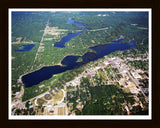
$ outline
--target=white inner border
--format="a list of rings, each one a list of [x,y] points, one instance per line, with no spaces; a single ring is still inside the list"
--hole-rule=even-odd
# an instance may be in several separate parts
[[[147,8],[143,9],[142,8],[126,9],[97,9],[99,8],[91,9],[87,9],[89,8],[83,9],[84,8],[80,9],[81,8],[75,9],[65,9],[63,8],[55,9],[29,8],[22,9],[24,8],[9,8],[8,11],[9,12],[8,16],[9,22],[8,21],[9,31],[8,35],[9,41],[9,48],[8,52],[9,56],[8,60],[9,62],[8,68],[9,66],[8,73],[9,80],[8,83],[9,83],[8,90],[9,91],[8,96],[8,119],[11,120],[40,120],[38,119],[45,120],[65,120],[63,119],[72,120],[70,119],[79,120],[83,119],[88,120],[151,120],[152,118],[152,85],[151,87],[152,79],[152,71],[151,67],[152,63],[152,45],[151,43],[152,39],[151,35],[152,25],[152,18],[151,16],[152,10],[151,8]],[[133,115],[125,115],[119,116],[115,115],[111,116],[112,115],[98,116],[47,116],[45,115],[41,116],[35,115],[31,116],[15,116],[11,115],[11,60],[12,62],[11,55],[11,27],[12,29],[11,22],[12,18],[11,20],[12,15],[11,15],[13,11],[35,11],[57,11],[97,11],[101,12],[102,11],[119,11],[140,12],[148,12],[149,16],[149,56],[149,115],[139,115],[141,116]]]

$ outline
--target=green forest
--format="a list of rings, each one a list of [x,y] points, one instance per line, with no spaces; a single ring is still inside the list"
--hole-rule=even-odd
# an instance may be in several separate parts
[[[44,66],[50,66],[60,64],[64,57],[68,55],[82,55],[88,51],[93,52],[89,47],[98,45],[99,44],[107,44],[114,40],[118,39],[122,36],[125,38],[122,43],[128,42],[133,39],[137,42],[137,47],[132,49],[123,51],[122,55],[117,52],[110,54],[119,56],[124,57],[130,56],[135,57],[146,52],[148,49],[148,12],[83,12],[86,15],[82,17],[80,15],[82,12],[12,12],[12,42],[16,41],[16,38],[21,37],[22,38],[19,44],[12,44],[12,56],[15,57],[12,61],[12,85],[17,85],[14,87],[12,87],[14,91],[13,92],[19,91],[21,87],[18,87],[17,79],[22,75],[29,72],[34,71]],[[63,73],[54,76],[50,79],[42,82],[39,84],[25,89],[23,100],[26,100],[33,97],[38,95],[48,90],[47,86],[55,86],[56,82],[58,82],[58,79],[62,77]],[[75,26],[75,24],[66,24],[68,19],[74,19],[74,21],[81,22],[86,25],[86,29],[82,33],[65,44],[65,48],[61,48],[53,47],[53,43],[54,44],[62,39],[61,38],[67,35],[67,34],[76,30],[80,30],[80,27]],[[46,38],[53,38],[52,40],[46,40],[40,43],[44,43],[44,51],[39,54],[37,60],[33,63],[38,48],[47,23],[49,24],[49,27],[58,27],[58,29],[66,29],[70,31],[61,33],[58,38],[54,38],[55,35],[46,35],[45,39]],[[20,48],[23,45],[25,45],[25,41],[32,41],[36,45],[31,51],[23,52],[15,52],[15,50]],[[117,31],[117,26],[122,23],[127,27],[118,30],[118,35],[110,37],[110,41],[106,41],[106,37],[110,36],[111,32]],[[147,70],[147,62],[133,62],[132,65]],[[46,87],[41,90],[37,87],[42,84],[45,83]],[[108,29],[97,31],[92,31],[90,30],[105,28],[107,27]],[[92,101],[87,102],[87,106],[93,105]],[[94,89],[89,88],[91,92],[91,89],[94,93]],[[92,94],[92,98],[97,95]],[[104,102],[101,98],[100,103]],[[105,16],[97,16],[100,14]],[[39,91],[35,93],[36,89]],[[30,68],[33,66],[33,69]],[[97,105],[94,106],[97,107]]]
[[[116,85],[100,85],[93,87],[90,86],[90,82],[88,78],[83,78],[82,82],[81,80],[81,85],[79,88],[77,85],[76,90],[78,91],[69,91],[67,94],[67,99],[68,103],[73,103],[73,109],[70,111],[75,111],[76,113],[76,115],[122,115],[127,114],[125,108],[124,110],[125,105],[129,104],[133,105],[135,102],[134,97],[133,99],[132,94],[128,93],[126,93]],[[76,107],[78,103],[77,104],[77,99],[79,99],[80,97],[80,102],[85,103],[84,107],[83,107],[82,111],[78,110]],[[67,89],[71,89],[73,88],[69,88]]]

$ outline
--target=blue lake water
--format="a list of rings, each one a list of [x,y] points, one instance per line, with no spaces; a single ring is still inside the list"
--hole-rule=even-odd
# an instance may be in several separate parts
[[[74,23],[74,20],[72,19],[68,19],[66,24]]]
[[[58,47],[63,48],[65,47],[65,43],[69,41],[73,38],[79,35],[81,32],[76,32],[78,33],[70,33],[66,36],[64,37],[58,42],[54,44],[54,47]]]
[[[43,81],[46,80],[50,79],[52,76],[52,75],[64,72],[65,71],[73,69],[91,61],[93,61],[103,57],[104,56],[116,51],[121,50],[121,51],[126,49],[130,49],[131,48],[136,47],[136,41],[133,40],[129,43],[122,43],[120,42],[124,39],[119,39],[119,40],[111,42],[110,44],[103,45],[99,45],[92,47],[89,48],[93,50],[96,52],[89,52],[85,53],[82,57],[83,61],[81,62],[76,62],[80,56],[66,56],[61,62],[62,66],[57,65],[55,66],[44,67],[36,71],[23,76],[22,79],[22,80],[25,85],[25,87],[30,87],[34,85],[38,84]]]
[[[84,14],[80,14],[81,17],[86,15]]]
[[[75,22],[76,26],[81,27],[81,30],[86,30],[87,28],[85,27],[87,26],[80,22]]]
[[[77,25],[75,26],[85,26],[83,23],[79,22],[73,22]]]
[[[73,38],[77,36],[82,32],[80,31],[81,32],[73,33],[69,33],[67,36],[63,37],[60,41],[55,43],[54,46],[55,47],[64,48],[65,47],[65,43],[69,41]],[[75,23],[77,27],[81,27],[81,30],[86,30],[86,25],[82,24],[84,23],[76,22],[72,19],[68,19],[66,24],[70,24]]]
[[[36,45],[34,44],[29,44],[27,45],[23,45],[20,49],[14,50],[17,52],[21,52],[33,50],[31,49]]]

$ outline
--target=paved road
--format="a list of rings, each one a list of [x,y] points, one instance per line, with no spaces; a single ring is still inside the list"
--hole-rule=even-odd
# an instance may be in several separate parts
[[[40,46],[42,45],[39,45],[39,48],[38,48],[36,53],[35,58],[32,65],[30,70],[32,70],[35,62],[37,58]],[[44,36],[46,32],[46,29],[49,23],[49,21],[47,21],[47,23],[42,37],[40,43],[44,42],[43,41]]]
[[[61,32],[66,31],[75,31],[79,32],[80,31],[84,31],[82,30],[75,30],[63,29],[56,29],[54,30],[58,32],[61,31],[59,32],[63,31]],[[108,29],[108,27],[106,27],[104,28],[97,29],[87,30],[88,31],[99,31]],[[51,30],[42,30],[45,32],[49,31]]]
[[[138,81],[131,76],[129,71],[128,73],[130,78],[133,80],[136,85],[137,86],[138,86],[145,98],[146,102],[150,101],[149,100],[148,98],[143,91],[139,85],[139,81]]]

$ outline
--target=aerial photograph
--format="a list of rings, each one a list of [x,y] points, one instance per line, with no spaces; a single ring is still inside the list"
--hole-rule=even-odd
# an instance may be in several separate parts
[[[70,118],[83,119],[87,117],[111,119],[114,114],[114,118],[123,117],[128,119],[131,117],[150,117],[151,110],[151,88],[150,81],[151,75],[150,70],[151,53],[150,48],[151,44],[150,40],[150,9],[133,10],[117,9],[94,9],[38,9],[9,9],[9,16],[9,71],[9,115],[10,119],[31,119],[40,118],[49,119]]]

